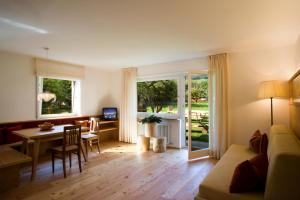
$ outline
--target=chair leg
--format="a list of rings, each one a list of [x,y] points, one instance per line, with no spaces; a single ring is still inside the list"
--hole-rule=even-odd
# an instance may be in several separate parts
[[[52,173],[54,173],[55,169],[55,163],[54,152],[52,152]]]
[[[92,141],[89,141],[89,145],[92,153],[93,150],[93,146],[91,145],[93,145]]]
[[[62,158],[63,166],[64,178],[66,178],[66,170],[65,159],[65,155],[63,155],[63,160]]]
[[[69,152],[69,163],[70,169],[72,166],[72,154],[73,153]]]
[[[80,148],[77,153],[78,157],[78,161],[80,173],[82,172],[81,161],[81,159]]]
[[[80,146],[81,151],[84,158],[84,161],[87,162],[86,158],[86,154],[84,152],[82,144],[83,145],[84,145],[84,141]]]
[[[97,139],[97,144],[99,155],[100,153],[100,141],[101,140]]]
[[[85,140],[85,147],[86,153],[86,157],[88,157],[88,142],[89,141]]]

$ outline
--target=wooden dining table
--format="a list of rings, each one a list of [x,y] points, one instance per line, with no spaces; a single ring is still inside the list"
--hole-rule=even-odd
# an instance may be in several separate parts
[[[32,166],[32,172],[31,179],[34,180],[36,176],[36,171],[38,163],[40,144],[42,142],[52,141],[55,140],[59,140],[63,138],[64,128],[64,127],[73,125],[71,124],[67,124],[63,125],[59,125],[55,126],[50,130],[45,131],[41,131],[40,128],[35,128],[23,129],[12,132],[17,135],[22,137],[23,139],[22,151],[24,152],[26,151],[28,155],[28,142],[29,140],[33,140],[33,150],[32,161],[33,159]],[[83,155],[85,161],[87,162],[87,159],[85,147],[82,141],[81,142],[81,148]]]

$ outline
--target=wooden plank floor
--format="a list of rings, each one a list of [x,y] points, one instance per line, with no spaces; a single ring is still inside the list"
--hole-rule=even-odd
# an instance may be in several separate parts
[[[116,142],[109,142],[101,145],[101,155],[95,152],[89,153],[89,162],[83,164],[83,172],[79,173],[77,161],[74,154],[71,169],[67,168],[67,179],[63,178],[62,164],[60,160],[56,160],[56,166],[55,173],[52,175],[51,161],[49,156],[41,158],[38,166],[37,177],[35,181],[30,182],[30,166],[25,166],[22,171],[21,182],[19,187],[0,195],[1,200],[7,199],[11,200],[16,199],[37,199],[42,200],[53,199],[57,200],[80,199],[88,200],[97,199],[103,199],[116,200],[124,199],[129,200],[133,199],[142,200],[170,199],[183,200],[192,200],[198,191],[198,185],[214,165],[217,161],[207,158],[190,162],[187,161],[187,150],[169,149],[164,153],[158,154],[151,151],[144,153],[136,153],[136,145]]]

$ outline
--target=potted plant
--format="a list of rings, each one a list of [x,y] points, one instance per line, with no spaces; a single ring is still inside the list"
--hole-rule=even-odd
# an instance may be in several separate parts
[[[149,115],[151,116],[145,117],[145,118],[141,120],[142,124],[145,124],[145,136],[148,137],[153,137],[154,135],[155,129],[155,125],[156,123],[160,123],[162,120],[162,118],[154,115]]]

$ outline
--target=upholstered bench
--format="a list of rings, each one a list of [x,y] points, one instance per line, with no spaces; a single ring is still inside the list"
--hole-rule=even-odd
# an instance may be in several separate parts
[[[18,186],[19,182],[20,172],[20,168],[21,164],[26,163],[31,161],[31,157],[25,155],[9,147],[4,145],[0,145],[0,178],[1,182],[0,187],[0,192],[5,191]]]

